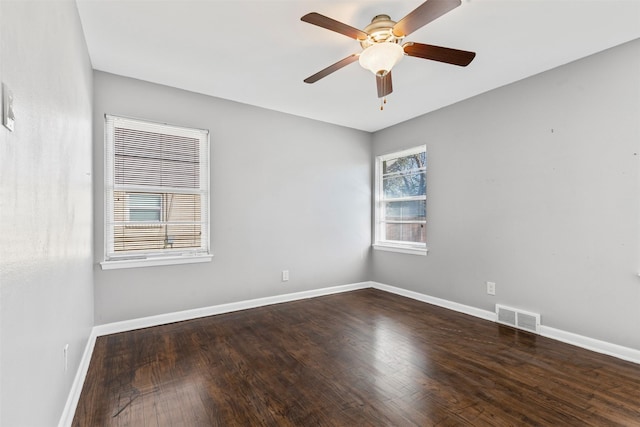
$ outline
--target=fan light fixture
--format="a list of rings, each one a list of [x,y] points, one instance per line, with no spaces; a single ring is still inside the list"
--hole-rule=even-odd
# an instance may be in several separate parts
[[[307,83],[314,83],[334,72],[358,60],[362,67],[371,71],[375,76],[378,97],[381,101],[381,110],[387,95],[391,94],[393,90],[391,70],[400,61],[404,55],[461,66],[467,66],[474,58],[476,54],[472,52],[413,42],[404,42],[405,37],[427,24],[461,5],[462,0],[425,0],[422,4],[397,22],[392,20],[389,15],[381,14],[374,16],[370,23],[362,30],[356,28],[315,12],[308,13],[301,18],[301,21],[342,34],[359,42],[362,49],[361,53],[354,53],[310,76],[303,81]]]
[[[404,49],[398,44],[390,42],[382,42],[380,43],[375,43],[363,50],[359,56],[359,62],[362,67],[371,71],[374,75],[384,76],[389,73],[394,66],[404,57]]]

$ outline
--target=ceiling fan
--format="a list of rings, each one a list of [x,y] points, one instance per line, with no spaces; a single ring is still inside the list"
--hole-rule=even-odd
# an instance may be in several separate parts
[[[392,92],[392,84],[391,69],[406,55],[461,66],[467,66],[474,58],[476,54],[472,52],[413,42],[403,42],[406,36],[455,8],[461,5],[461,0],[427,0],[399,21],[395,23],[387,14],[376,15],[363,31],[315,12],[304,15],[300,20],[341,34],[359,41],[363,50],[359,53],[355,53],[337,62],[305,79],[304,83],[314,83],[332,73],[358,60],[362,66],[375,74],[377,86],[378,98],[384,98]]]

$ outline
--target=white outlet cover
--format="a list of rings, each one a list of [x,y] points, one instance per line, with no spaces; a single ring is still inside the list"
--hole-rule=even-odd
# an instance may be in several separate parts
[[[495,295],[495,292],[496,286],[495,282],[486,282],[486,284],[487,294],[491,295]]]

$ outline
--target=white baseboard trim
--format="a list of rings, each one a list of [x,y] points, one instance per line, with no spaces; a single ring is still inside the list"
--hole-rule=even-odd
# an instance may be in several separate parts
[[[70,427],[73,419],[88,370],[97,337],[105,335],[204,317],[275,304],[305,299],[368,288],[374,288],[490,321],[495,322],[496,316],[495,312],[489,311],[412,291],[376,282],[371,281],[261,298],[165,314],[94,326],[90,335],[63,412],[58,427]],[[630,348],[606,342],[541,325],[540,330],[540,335],[566,343],[628,361],[640,364],[640,351]]]
[[[539,335],[599,353],[604,354],[628,361],[640,364],[640,350],[633,349],[565,331],[554,328],[548,326],[540,325]],[[491,321],[496,321],[496,313],[457,303],[408,290],[375,282],[371,282],[374,288],[435,305]]]
[[[396,287],[375,282],[371,282],[373,288],[396,294],[427,303],[476,317],[491,321],[496,321],[496,316],[495,312],[488,311],[443,299]]]
[[[352,284],[331,287],[261,298],[177,312],[94,326],[91,332],[71,388],[66,404],[59,422],[58,427],[71,427],[84,382],[87,374],[97,337],[105,335],[182,321],[253,308],[287,302],[311,298],[373,287],[372,282],[361,282]]]
[[[549,338],[573,345],[596,352],[639,364],[640,364],[640,350],[636,350],[631,348],[622,346],[561,330],[546,326],[540,325],[539,331],[540,335]]]
[[[372,287],[371,282],[357,283],[286,294],[212,306],[176,312],[117,322],[94,326],[96,336],[101,336],[144,328],[215,315],[265,306],[275,304],[311,298]]]
[[[75,376],[62,414],[57,427],[70,427],[72,423],[85,379],[88,371],[91,358],[95,346],[96,336],[92,328],[77,371]]]

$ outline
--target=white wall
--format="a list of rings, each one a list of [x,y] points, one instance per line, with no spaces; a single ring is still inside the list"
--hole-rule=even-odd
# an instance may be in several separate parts
[[[428,152],[427,221],[428,256],[424,257],[375,251],[372,261],[372,280],[492,311],[496,302],[542,314],[542,324],[640,350],[640,254],[638,248],[639,229],[640,89],[640,39],[618,47],[516,83],[376,133],[373,138],[375,155],[426,143]],[[484,281],[497,282],[497,296],[487,296]]]
[[[95,71],[94,78],[94,165],[96,177],[103,175],[103,125],[105,113],[140,118],[186,126],[209,129],[211,142],[211,232],[214,257],[211,263],[101,271],[98,264],[103,254],[103,180],[95,179],[95,320],[100,324],[195,308],[364,281],[368,279],[368,254],[370,242],[371,153],[370,134],[155,84]],[[290,270],[290,282],[281,283],[281,270]]]
[[[13,133],[0,127],[0,292],[0,426],[49,426],[58,423],[93,322],[91,136],[92,73],[75,3],[71,1],[4,1],[0,2],[0,79],[10,87],[15,97],[16,127]],[[69,343],[68,371],[64,373],[63,348]]]

